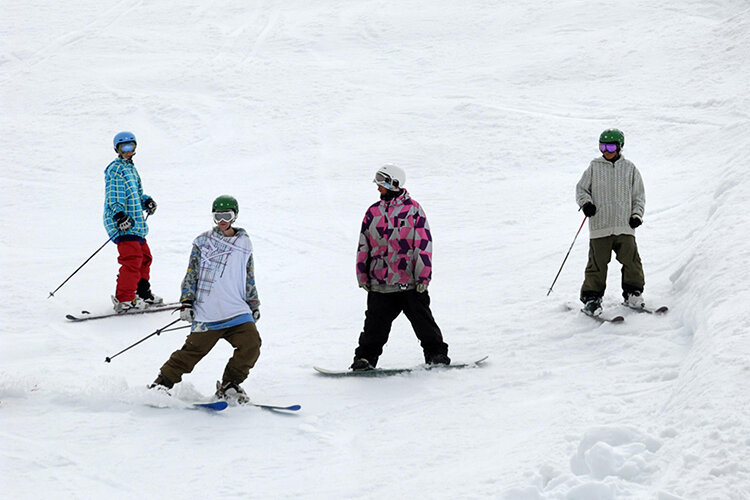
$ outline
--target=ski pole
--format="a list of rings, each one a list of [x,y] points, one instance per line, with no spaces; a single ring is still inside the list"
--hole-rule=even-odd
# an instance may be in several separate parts
[[[52,292],[50,292],[48,298],[53,297],[56,292],[83,267],[100,251],[111,241],[116,237],[118,233],[116,233],[111,237],[103,244],[90,256],[69,276]]]
[[[573,240],[567,253],[566,254],[564,259],[547,293],[547,297],[550,294],[555,284],[572,249],[578,236],[582,229],[587,218],[587,216],[584,216],[583,220]]]
[[[113,355],[105,358],[105,362],[110,363],[112,359],[127,351],[132,348],[148,339],[149,338],[155,335],[159,335],[162,331],[166,331],[169,327],[182,320],[179,318],[157,330],[133,344]]]
[[[111,241],[118,235],[120,231],[112,236],[87,259],[67,278],[52,292],[50,292],[48,298],[53,297],[56,292],[74,275],[83,267],[100,251]],[[148,221],[147,220],[150,215],[151,214],[147,214],[144,221]]]

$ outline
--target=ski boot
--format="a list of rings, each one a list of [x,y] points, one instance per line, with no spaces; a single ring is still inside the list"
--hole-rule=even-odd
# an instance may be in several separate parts
[[[122,313],[126,313],[129,311],[142,310],[146,308],[146,303],[140,297],[136,297],[131,301],[125,301],[121,302],[112,295],[112,299],[114,307],[114,311],[119,314]]]
[[[136,294],[147,306],[158,305],[163,304],[163,298],[154,295],[151,291],[149,280],[141,279],[138,284]]]
[[[586,314],[593,317],[597,317],[601,315],[603,311],[601,304],[601,298],[590,298],[585,301],[582,311]]]
[[[249,403],[250,399],[244,390],[237,384],[233,382],[223,382],[217,381],[215,397],[219,400],[224,400],[231,404],[238,404],[240,405]]]
[[[631,292],[623,292],[624,301],[624,305],[630,308],[635,309],[645,309],[645,301],[643,297],[641,292],[637,291],[633,291]]]

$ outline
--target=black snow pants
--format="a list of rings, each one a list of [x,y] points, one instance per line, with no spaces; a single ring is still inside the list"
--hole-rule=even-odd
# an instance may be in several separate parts
[[[430,299],[427,291],[420,293],[413,289],[408,291],[389,293],[368,292],[366,317],[363,330],[359,338],[359,344],[355,351],[355,358],[363,358],[368,360],[372,366],[376,366],[379,358],[388,339],[393,321],[403,312],[411,324],[424,352],[425,362],[429,362],[432,357],[438,354],[447,354],[448,346],[443,340],[442,334],[432,315],[430,308]]]

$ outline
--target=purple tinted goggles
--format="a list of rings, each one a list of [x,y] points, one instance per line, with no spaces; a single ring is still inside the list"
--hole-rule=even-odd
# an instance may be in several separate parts
[[[619,147],[619,145],[615,143],[600,143],[599,146],[601,152],[608,152],[613,153],[617,151]]]

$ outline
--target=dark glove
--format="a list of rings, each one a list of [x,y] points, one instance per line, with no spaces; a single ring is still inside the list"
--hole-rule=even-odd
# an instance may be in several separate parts
[[[634,216],[630,217],[629,222],[630,227],[634,229],[638,227],[642,224],[642,220],[638,217],[637,216]]]
[[[582,207],[583,212],[586,217],[593,217],[596,213],[597,210],[595,205],[590,202],[586,202]]]
[[[155,213],[157,206],[156,202],[151,198],[147,198],[145,202],[144,201],[145,211],[146,211],[148,215],[152,215]]]
[[[192,323],[195,317],[195,313],[193,309],[193,301],[185,301],[181,303],[180,315],[180,319]]]
[[[259,309],[256,309],[252,311],[252,315],[255,321],[257,322],[260,318],[260,313]]]
[[[117,213],[112,217],[114,221],[119,230],[123,232],[129,230],[134,226],[134,222],[131,216],[121,211]]]

